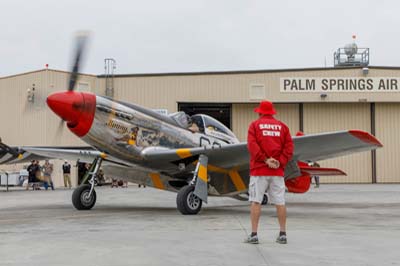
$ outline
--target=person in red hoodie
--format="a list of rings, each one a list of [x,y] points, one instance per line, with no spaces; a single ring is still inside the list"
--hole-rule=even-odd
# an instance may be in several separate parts
[[[261,204],[265,193],[267,190],[271,203],[275,204],[280,228],[280,232],[276,242],[283,244],[287,244],[286,229],[286,211],[284,195],[285,193],[284,170],[287,163],[291,160],[293,153],[293,143],[289,129],[284,123],[272,117],[276,112],[271,102],[267,101],[262,101],[259,106],[253,110],[259,114],[259,118],[251,123],[248,130],[248,148],[250,155],[250,169],[249,200],[251,203],[251,220],[252,232],[244,242],[249,243],[258,244],[257,230],[261,211]]]

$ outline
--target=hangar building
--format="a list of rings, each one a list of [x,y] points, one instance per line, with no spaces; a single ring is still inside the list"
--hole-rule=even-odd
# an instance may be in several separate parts
[[[274,102],[278,112],[277,117],[287,123],[293,135],[300,130],[306,134],[347,129],[357,129],[367,131],[375,135],[385,146],[377,151],[362,153],[321,162],[321,166],[340,168],[347,173],[348,177],[321,177],[321,183],[400,183],[400,177],[397,164],[400,160],[400,67],[358,66],[348,67],[291,69],[217,72],[138,74],[114,75],[112,91],[106,90],[106,76],[81,74],[77,90],[88,91],[101,95],[110,94],[116,99],[134,103],[156,109],[165,109],[169,113],[183,110],[191,114],[200,112],[212,115],[230,127],[241,141],[245,141],[248,124],[257,117],[252,109],[265,98]],[[36,71],[0,78],[0,120],[3,125],[0,130],[0,135],[4,143],[15,146],[64,146],[69,145],[78,146],[84,144],[65,127],[61,126],[59,118],[50,111],[45,102],[47,95],[67,88],[68,72],[48,69]],[[62,186],[61,161],[55,161],[55,175],[54,180],[57,186]],[[7,166],[0,169],[18,169],[22,166]],[[73,173],[73,182],[77,182],[76,173]]]

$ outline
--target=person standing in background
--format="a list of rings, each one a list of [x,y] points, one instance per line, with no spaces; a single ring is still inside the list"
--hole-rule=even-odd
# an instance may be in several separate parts
[[[315,182],[315,188],[319,188],[320,184],[320,177],[318,175],[314,175],[313,177]],[[313,162],[309,164],[309,166],[314,167],[315,167],[319,168],[320,166],[317,162]]]
[[[49,183],[51,188],[53,191],[54,189],[54,185],[52,180],[52,176],[51,176],[53,172],[53,164],[50,163],[49,160],[45,160],[45,163],[42,168],[43,172],[44,180],[44,185],[46,190],[48,190],[48,189]]]
[[[67,185],[71,190],[72,185],[71,184],[71,165],[66,161],[65,161],[62,167],[63,171],[64,186],[66,189]]]
[[[32,187],[33,185],[36,181],[36,176],[34,166],[35,168],[35,160],[32,160],[30,165],[27,167],[28,175],[28,182],[26,188],[26,190],[29,190],[29,187],[32,183]]]

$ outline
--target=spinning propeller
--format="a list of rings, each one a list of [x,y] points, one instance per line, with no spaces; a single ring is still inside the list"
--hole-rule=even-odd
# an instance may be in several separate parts
[[[75,87],[78,77],[80,65],[80,63],[88,38],[88,33],[82,32],[77,35],[76,38],[75,43],[76,41],[75,56],[69,81],[68,91],[73,91]]]
[[[75,41],[76,45],[74,55],[74,59],[68,84],[68,89],[67,91],[52,93],[47,99],[47,104],[62,120],[59,125],[57,131],[57,135],[61,134],[65,121],[69,129],[79,136],[82,136],[86,134],[90,128],[93,119],[95,108],[95,95],[89,93],[77,92],[75,90],[76,84],[79,77],[79,71],[86,44],[88,40],[88,33],[78,33]]]

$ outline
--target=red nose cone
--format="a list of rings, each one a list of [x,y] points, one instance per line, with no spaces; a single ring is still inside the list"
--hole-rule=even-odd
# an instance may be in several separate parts
[[[78,120],[81,113],[82,108],[84,104],[84,100],[81,93],[73,92],[58,92],[50,95],[47,99],[47,103],[54,113],[55,113],[65,121],[71,124],[76,124],[77,120]]]
[[[96,98],[95,94],[69,91],[65,92],[59,92],[51,94],[47,99],[47,104],[51,109],[55,113],[62,119],[67,122],[67,125],[71,131],[80,137],[83,137],[90,129],[93,122],[95,112]]]

